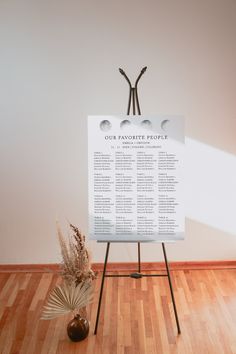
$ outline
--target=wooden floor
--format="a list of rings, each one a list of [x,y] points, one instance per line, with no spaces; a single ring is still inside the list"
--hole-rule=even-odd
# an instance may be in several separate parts
[[[166,354],[170,353],[189,354],[225,354],[236,353],[236,269],[227,270],[198,270],[172,271],[172,278],[182,333],[178,337],[170,296],[167,278],[145,278],[137,280],[128,278],[112,278],[106,279],[99,327],[97,336],[93,335],[100,282],[100,277],[96,280],[95,301],[89,309],[91,328],[89,337],[81,343],[70,342],[66,333],[66,326],[70,317],[64,317],[50,321],[39,320],[43,304],[49,290],[59,280],[57,274],[47,273],[0,273],[0,354],[12,353],[33,354],[50,353],[113,354],[118,353],[129,354],[137,353],[141,354],[148,353]]]

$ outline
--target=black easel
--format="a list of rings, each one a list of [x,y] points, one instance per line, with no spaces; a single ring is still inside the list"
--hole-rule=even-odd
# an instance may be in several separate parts
[[[99,299],[95,328],[94,333],[96,336],[99,321],[100,311],[102,299],[104,284],[105,277],[129,277],[137,279],[144,277],[168,277],[169,286],[173,305],[178,334],[181,334],[177,311],[171,279],[168,261],[166,253],[165,246],[164,242],[162,242],[162,248],[165,262],[166,270],[167,274],[141,274],[141,269],[140,242],[137,242],[138,246],[138,272],[133,273],[129,274],[120,275],[116,274],[106,274],[106,270],[109,252],[110,246],[111,241],[107,242],[106,252],[103,271]],[[127,115],[130,115],[131,103],[132,101],[133,111],[133,115],[137,114],[136,113],[136,105],[137,107],[137,111],[138,115],[141,115],[141,112],[138,97],[138,93],[137,86],[140,79],[145,72],[148,67],[144,67],[137,78],[134,87],[132,87],[131,83],[128,77],[125,72],[120,67],[119,72],[124,76],[129,85],[129,97],[128,104]]]

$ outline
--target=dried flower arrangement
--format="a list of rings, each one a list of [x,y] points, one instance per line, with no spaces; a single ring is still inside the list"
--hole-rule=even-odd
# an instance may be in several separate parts
[[[75,283],[76,285],[87,280],[91,281],[95,279],[95,275],[91,268],[90,258],[89,253],[86,247],[85,242],[85,236],[81,234],[80,230],[76,227],[70,223],[70,227],[73,233],[69,240],[69,242],[67,245],[60,228],[58,224],[57,227],[58,235],[61,248],[62,259],[61,270],[61,274],[63,279],[69,284]]]
[[[71,312],[76,317],[80,316],[87,317],[86,307],[92,300],[93,287],[92,282],[96,277],[91,267],[90,256],[85,244],[85,236],[81,234],[80,230],[72,224],[69,224],[72,231],[72,236],[71,234],[67,243],[58,224],[57,225],[57,231],[61,250],[62,260],[60,273],[62,277],[63,281],[62,285],[57,286],[50,292],[47,304],[44,308],[41,319],[51,319]]]

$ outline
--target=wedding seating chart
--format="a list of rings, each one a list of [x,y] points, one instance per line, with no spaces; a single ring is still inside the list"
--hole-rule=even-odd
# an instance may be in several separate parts
[[[184,117],[176,116],[88,116],[88,177],[89,197],[89,231],[90,239],[101,241],[172,241],[184,239],[184,212],[183,201],[184,197],[183,186],[184,124]]]

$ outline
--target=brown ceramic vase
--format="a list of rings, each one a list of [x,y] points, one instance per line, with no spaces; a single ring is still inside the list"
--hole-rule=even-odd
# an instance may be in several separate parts
[[[77,341],[81,341],[87,337],[89,332],[89,323],[87,319],[83,318],[78,314],[68,323],[67,330],[68,335],[71,340],[77,342]]]

